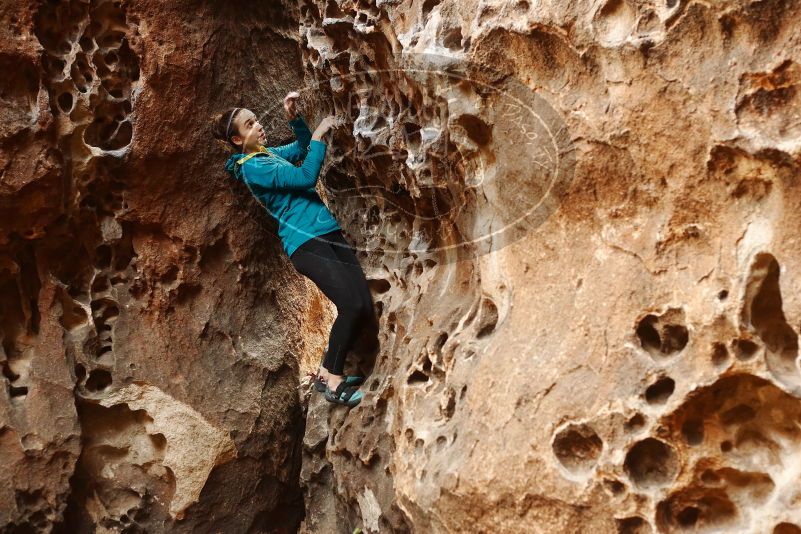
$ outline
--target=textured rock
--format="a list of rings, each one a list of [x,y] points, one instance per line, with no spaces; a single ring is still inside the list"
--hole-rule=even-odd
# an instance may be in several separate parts
[[[2,383],[0,405],[0,523],[8,531],[292,532],[301,524],[300,481],[306,504],[301,532],[675,532],[797,532],[801,409],[799,231],[801,4],[786,1],[551,3],[447,0],[321,1],[295,3],[71,1],[0,5],[0,63],[5,69],[0,111],[0,319]],[[312,284],[295,273],[280,250],[274,225],[243,188],[234,188],[218,168],[225,154],[209,143],[207,116],[235,104],[263,111],[272,144],[290,135],[276,106],[287,91],[301,88],[308,119],[332,112],[347,120],[332,134],[321,191],[360,253],[381,318],[377,344],[362,338],[351,363],[368,375],[363,403],[350,411],[327,403],[298,377],[316,366],[334,311]]]
[[[798,2],[648,3],[614,0],[593,4],[435,1],[317,2],[301,7],[301,30],[310,90],[327,94],[331,110],[350,119],[351,129],[337,132],[325,185],[339,219],[347,221],[349,238],[360,245],[381,315],[378,356],[361,356],[361,369],[370,372],[365,401],[349,412],[312,400],[302,475],[307,501],[306,533],[337,523],[339,533],[360,527],[367,532],[796,532],[801,522],[794,500],[800,488],[796,475],[801,374],[798,363],[799,299],[799,66],[801,39]],[[328,441],[320,448],[320,411],[328,416]]]
[[[208,117],[230,104],[257,106],[262,101],[280,101],[285,88],[300,84],[300,55],[296,44],[297,12],[247,3],[66,1],[0,4],[0,54],[4,75],[0,110],[0,339],[0,461],[4,466],[0,491],[0,530],[11,532],[293,532],[303,517],[298,477],[302,420],[298,394],[299,368],[319,356],[330,311],[311,299],[311,286],[285,262],[273,225],[245,189],[234,188],[219,169],[226,153],[215,147],[207,129]],[[278,51],[272,61],[237,53],[246,48]],[[287,127],[271,130],[271,142],[282,142],[292,134]]]

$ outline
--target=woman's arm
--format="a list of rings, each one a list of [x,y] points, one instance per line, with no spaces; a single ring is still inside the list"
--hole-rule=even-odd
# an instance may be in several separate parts
[[[288,122],[295,135],[296,141],[285,145],[273,147],[269,147],[273,152],[292,163],[296,163],[306,157],[308,149],[309,143],[312,137],[312,133],[309,128],[303,117],[298,113],[294,118]]]
[[[251,158],[243,164],[242,173],[243,179],[251,184],[270,189],[286,189],[305,190],[315,185],[325,156],[326,146],[321,140],[310,140],[309,149],[302,166],[298,167],[279,163],[270,157],[260,156]]]

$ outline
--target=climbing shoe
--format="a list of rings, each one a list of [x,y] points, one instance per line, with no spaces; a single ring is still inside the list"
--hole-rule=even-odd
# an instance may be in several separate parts
[[[324,395],[326,400],[333,403],[345,405],[351,407],[355,407],[361,400],[364,394],[354,386],[348,386],[343,380],[333,392],[326,384]]]
[[[357,386],[361,385],[364,381],[364,377],[359,376],[355,375],[344,375],[342,384],[343,382],[348,386]],[[314,388],[319,392],[324,392],[326,388],[326,384],[317,374],[313,381]]]

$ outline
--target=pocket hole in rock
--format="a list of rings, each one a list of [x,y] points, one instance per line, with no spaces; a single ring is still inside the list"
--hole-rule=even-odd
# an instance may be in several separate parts
[[[107,388],[112,382],[112,376],[108,371],[101,369],[95,369],[90,373],[86,383],[86,389],[92,392],[98,392]]]
[[[628,451],[624,463],[624,469],[634,484],[642,488],[656,487],[669,483],[674,479],[678,471],[678,462],[673,448],[661,441],[654,438],[648,438],[637,443]]]
[[[594,468],[603,448],[603,442],[594,430],[586,424],[570,424],[555,436],[552,446],[554,454],[560,463],[570,472],[576,474],[586,473]]]
[[[625,423],[624,427],[626,431],[630,432],[634,432],[644,427],[645,423],[645,419],[643,415],[639,413],[636,413]]]
[[[703,421],[696,419],[687,419],[682,425],[681,432],[688,445],[694,446],[699,445],[703,442],[704,436],[704,430]]]
[[[80,382],[86,377],[86,369],[84,365],[80,363],[77,363],[74,368],[76,379],[79,383]]]
[[[18,398],[25,397],[28,393],[28,388],[25,386],[16,386],[9,384],[9,396],[12,398]]]
[[[69,114],[72,110],[74,101],[73,96],[70,92],[63,92],[57,99],[58,106],[62,113]]]
[[[729,353],[724,343],[718,342],[712,343],[711,358],[712,363],[717,366],[725,364],[729,357]]]
[[[428,382],[429,376],[420,370],[416,370],[410,374],[407,380],[407,384],[418,384]]]
[[[385,293],[391,289],[391,284],[385,279],[375,279],[367,281],[371,290],[378,294],[382,294]]]
[[[646,401],[650,404],[665,404],[675,390],[675,381],[669,377],[666,377],[659,380],[647,388],[645,394]]]
[[[793,523],[784,522],[776,525],[773,530],[773,534],[801,534],[801,528]]]
[[[670,309],[660,316],[649,314],[639,321],[636,330],[636,334],[640,341],[641,345],[650,355],[656,359],[669,356],[681,351],[687,344],[689,340],[689,334],[684,322],[684,311],[680,309]]]
[[[641,517],[635,516],[626,518],[620,519],[616,519],[617,533],[620,534],[647,534],[653,532],[648,522]]]
[[[476,336],[478,338],[486,337],[494,332],[498,321],[498,310],[493,300],[485,297],[481,302],[481,310],[479,318],[478,330]]]
[[[618,480],[614,479],[604,479],[604,487],[609,494],[613,496],[617,496],[622,495],[625,491],[625,485]]]
[[[753,358],[756,354],[758,350],[758,345],[753,341],[746,339],[734,339],[731,344],[733,351],[738,359],[742,361],[747,361]]]

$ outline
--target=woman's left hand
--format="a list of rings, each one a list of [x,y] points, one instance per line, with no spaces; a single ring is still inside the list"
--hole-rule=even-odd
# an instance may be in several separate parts
[[[283,103],[285,112],[288,120],[293,120],[297,115],[296,100],[301,96],[296,90],[287,94],[284,98]]]

